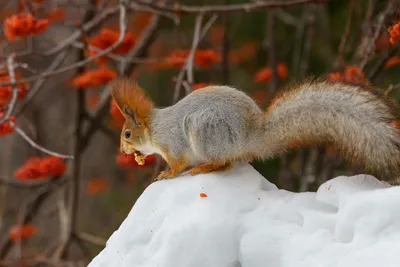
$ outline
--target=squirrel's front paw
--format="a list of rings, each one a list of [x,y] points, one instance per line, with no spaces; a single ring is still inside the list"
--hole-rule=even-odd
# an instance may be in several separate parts
[[[163,171],[153,180],[156,181],[157,181],[165,179],[171,179],[176,177],[176,175],[170,171]]]
[[[169,179],[173,178],[173,177],[170,171],[162,171],[155,179],[154,177],[154,181],[159,181],[165,179]]]

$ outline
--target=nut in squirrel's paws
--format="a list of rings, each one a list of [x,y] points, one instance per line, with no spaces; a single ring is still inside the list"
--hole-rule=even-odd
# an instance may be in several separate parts
[[[139,151],[135,151],[134,153],[135,157],[135,161],[139,164],[137,165],[144,165],[145,163],[145,156],[140,153]]]

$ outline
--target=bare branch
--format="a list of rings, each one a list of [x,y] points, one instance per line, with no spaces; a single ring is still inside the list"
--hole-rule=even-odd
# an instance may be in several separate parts
[[[7,108],[7,111],[4,117],[0,119],[0,124],[1,124],[8,120],[10,117],[12,113],[16,103],[18,95],[18,88],[15,86],[13,86],[12,91],[12,96]],[[15,66],[14,62],[15,54],[12,54],[8,57],[7,62],[8,72],[10,79],[11,83],[15,83],[15,69],[14,71]]]
[[[143,0],[136,0],[136,3],[144,6],[149,7],[155,10],[165,12],[175,13],[179,15],[184,14],[196,14],[200,13],[204,14],[209,13],[216,13],[239,12],[249,12],[261,9],[270,8],[275,8],[279,7],[282,8],[313,3],[325,3],[334,0],[305,0],[279,1],[256,1],[248,3],[238,4],[223,5],[205,6],[190,6],[177,4],[172,6],[168,6],[145,1]]]
[[[109,8],[107,9],[97,16],[90,21],[81,26],[81,30],[76,31],[67,38],[63,40],[60,44],[54,48],[50,50],[43,54],[43,55],[48,56],[55,54],[59,52],[68,46],[73,44],[76,41],[85,33],[90,31],[111,16],[115,14],[119,11],[122,12],[121,8],[118,6],[114,6],[116,7]]]
[[[54,156],[61,158],[68,159],[74,159],[74,157],[70,155],[66,155],[55,152],[54,152],[43,147],[34,142],[23,130],[18,127],[11,121],[9,121],[10,125],[14,128],[18,135],[19,135],[26,141],[34,148],[39,150],[49,155]]]
[[[278,85],[277,64],[276,52],[275,35],[275,14],[274,10],[269,10],[268,14],[267,15],[267,27],[268,33],[267,31],[268,49],[268,56],[269,64],[271,68],[272,72],[272,76],[270,86],[271,94],[274,95],[278,89]]]
[[[28,92],[28,93],[24,98],[18,109],[15,112],[15,116],[17,116],[24,111],[29,102],[33,99],[44,83],[46,79],[41,79],[37,80],[34,85]],[[60,53],[57,56],[47,69],[46,72],[51,72],[55,70],[64,60],[67,57],[69,50],[65,50]]]
[[[15,180],[9,179],[6,177],[0,177],[0,184],[16,188],[27,189],[32,189],[41,187],[47,184],[48,184],[49,181],[48,180],[44,181],[37,181],[26,183],[27,182],[22,183]]]
[[[174,91],[174,94],[172,100],[173,104],[177,102],[179,98],[180,90],[182,86],[184,77],[186,72],[189,75],[188,67],[190,67],[189,65],[190,55],[194,56],[195,51],[192,48],[197,49],[198,44],[200,43],[205,36],[212,24],[216,20],[217,16],[212,16],[209,20],[205,25],[205,26],[201,31],[201,24],[204,14],[199,14],[196,19],[196,27],[200,27],[200,29],[195,29],[194,38],[193,42],[192,43],[192,47],[189,55],[185,62],[184,66],[181,69],[176,80]],[[191,77],[192,81],[190,81],[188,76],[188,79],[191,87],[193,82],[193,77]],[[199,31],[199,34],[196,34],[197,31]],[[193,67],[192,65],[191,70]]]
[[[194,59],[195,55],[200,39],[199,39],[202,22],[204,16],[201,12],[196,18],[194,34],[193,40],[190,52],[187,61],[186,65],[187,64],[186,68],[187,72],[187,78],[190,85],[192,85],[194,81],[193,75],[193,71]]]
[[[379,16],[378,19],[374,34],[373,35],[370,39],[366,45],[365,51],[362,52],[362,54],[361,61],[359,65],[360,69],[364,69],[374,51],[376,45],[376,41],[379,37],[381,33],[385,23],[386,19],[390,16],[394,14],[396,10],[395,6],[395,1],[388,1],[387,7],[385,9]]]
[[[99,237],[92,235],[88,233],[82,232],[81,231],[78,235],[80,239],[91,244],[99,246],[103,246],[102,247],[106,245],[106,240],[103,239]]]
[[[64,179],[60,179],[60,177],[55,177],[51,179],[51,180],[45,188],[41,189],[32,202],[28,211],[25,215],[23,219],[23,223],[26,224],[32,221],[34,217],[38,214],[40,214],[38,212],[44,203],[52,193],[54,193],[59,186],[64,184],[66,180]],[[4,259],[5,257],[13,246],[13,243],[8,236],[5,236],[6,239],[4,244],[0,249],[0,259]]]
[[[345,30],[342,37],[339,47],[338,51],[338,55],[337,62],[343,61],[344,52],[346,43],[347,42],[350,31],[352,20],[353,14],[354,12],[355,0],[350,0],[349,7],[348,16]]]
[[[134,11],[146,11],[151,12],[155,14],[160,15],[172,20],[177,26],[180,22],[180,17],[175,14],[173,14],[156,9],[149,6],[145,6],[132,2],[128,8]]]
[[[381,59],[379,61],[376,66],[372,69],[368,75],[368,79],[370,82],[374,82],[375,80],[384,69],[386,65],[386,64],[391,57],[395,56],[399,50],[400,46],[398,45],[393,48]]]

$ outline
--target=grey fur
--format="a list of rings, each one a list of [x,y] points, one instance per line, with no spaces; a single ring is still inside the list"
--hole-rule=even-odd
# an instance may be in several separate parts
[[[227,86],[214,86],[193,92],[173,106],[167,108],[155,110],[152,121],[151,127],[152,131],[151,135],[154,140],[167,147],[170,155],[177,158],[181,158],[185,154],[189,156],[192,164],[208,161],[213,162],[224,162],[228,155],[231,157],[239,156],[246,152],[250,153],[257,150],[258,143],[265,133],[253,129],[259,129],[264,123],[262,110],[256,105],[254,101],[243,92]],[[252,121],[247,119],[252,117]]]
[[[297,136],[303,141],[314,143],[332,143],[350,162],[363,163],[369,170],[387,175],[399,176],[400,164],[400,144],[398,131],[390,123],[394,118],[384,101],[370,93],[355,86],[335,84],[320,81],[305,83],[283,95],[271,109],[265,114],[250,97],[243,92],[227,86],[212,86],[193,92],[173,106],[162,109],[155,109],[151,117],[151,138],[159,146],[166,147],[169,155],[177,159],[185,157],[190,159],[191,164],[210,162],[223,162],[246,158],[268,158],[284,153],[288,148],[289,142],[294,141]]]

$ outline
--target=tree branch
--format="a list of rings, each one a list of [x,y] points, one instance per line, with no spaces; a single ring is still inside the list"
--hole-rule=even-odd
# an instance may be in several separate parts
[[[136,3],[143,6],[149,7],[155,10],[165,12],[176,13],[180,15],[182,14],[213,13],[242,12],[249,12],[267,8],[275,8],[279,7],[282,8],[301,5],[313,3],[324,3],[335,0],[305,0],[279,1],[256,1],[248,3],[238,4],[223,5],[203,6],[190,6],[178,4],[172,6],[168,6],[145,1],[143,0],[136,0]]]

